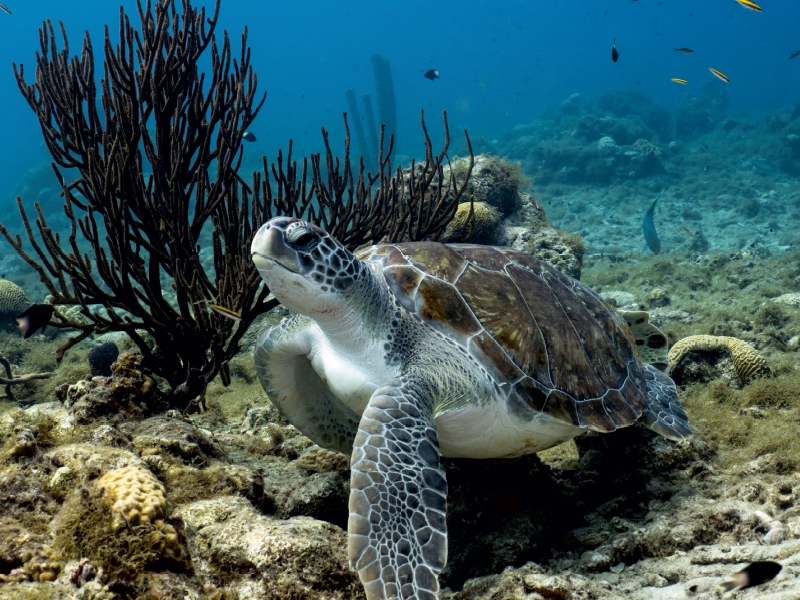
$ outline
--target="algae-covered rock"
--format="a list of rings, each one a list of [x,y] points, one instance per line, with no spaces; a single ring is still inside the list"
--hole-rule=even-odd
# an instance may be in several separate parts
[[[520,205],[519,186],[525,183],[525,177],[519,164],[502,158],[486,154],[476,156],[472,172],[465,191],[464,199],[485,203],[497,209],[505,217],[513,213]],[[454,161],[451,167],[445,167],[444,174],[446,180],[452,172],[459,183],[462,179],[469,162],[469,158],[461,158]]]
[[[560,575],[552,575],[536,563],[529,563],[519,568],[507,568],[502,574],[486,576],[469,580],[464,585],[461,591],[454,593],[450,590],[444,590],[440,595],[441,600],[527,600],[545,598],[565,600],[574,599],[620,600],[624,597],[613,592],[610,585],[603,581],[593,581],[583,576],[567,572]]]
[[[218,589],[225,589],[240,600],[282,600],[287,598],[322,599],[350,599],[363,598],[363,592],[356,573],[348,567],[346,549],[346,533],[334,525],[305,517],[283,520],[260,514],[242,497],[230,496],[195,502],[180,508],[197,578]]]
[[[127,467],[146,468],[145,464],[139,456],[125,449],[94,445],[85,443],[61,445],[46,453],[45,458],[57,469],[66,467],[69,471],[69,476],[75,482],[75,486],[81,485],[90,479],[99,477],[106,472]]]
[[[211,432],[201,430],[189,420],[173,411],[145,420],[137,429],[133,444],[134,448],[140,452],[157,450],[180,459],[187,464],[199,465],[204,464],[211,458],[225,459],[226,454],[212,438]]]
[[[56,389],[56,398],[60,400],[75,418],[77,423],[82,424],[90,423],[103,416],[120,414],[130,419],[140,419],[154,407],[150,406],[157,388],[154,380],[141,370],[141,355],[126,352],[121,354],[113,365],[111,377],[96,377],[79,381],[71,385],[63,384]]]
[[[327,521],[345,528],[348,516],[349,480],[338,472],[312,473],[301,467],[295,461],[286,465],[277,461],[265,466],[262,470],[264,485],[264,494],[273,499],[276,514],[284,518],[299,516],[308,516]]]
[[[440,241],[447,243],[472,243],[490,245],[495,243],[500,223],[500,211],[485,202],[474,202],[472,206],[473,218],[471,225],[468,219],[471,207],[469,201],[459,204],[455,214]]]
[[[297,460],[298,466],[311,471],[323,473],[332,471],[341,472],[348,470],[350,461],[349,457],[341,453],[319,447],[320,446],[313,446],[305,451]]]

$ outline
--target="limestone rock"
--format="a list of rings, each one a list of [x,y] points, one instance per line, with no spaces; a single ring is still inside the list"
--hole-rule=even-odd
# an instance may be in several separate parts
[[[260,514],[242,497],[228,496],[193,503],[182,507],[181,512],[196,574],[206,585],[230,590],[240,600],[281,600],[287,598],[302,598],[310,600],[364,598],[356,573],[348,568],[346,552],[346,533],[336,526],[306,517],[296,517],[286,520]]]

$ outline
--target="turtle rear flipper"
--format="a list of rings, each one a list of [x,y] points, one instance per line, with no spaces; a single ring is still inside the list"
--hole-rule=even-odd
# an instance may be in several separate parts
[[[669,377],[652,365],[645,363],[644,373],[647,387],[647,401],[648,407],[641,417],[642,423],[656,433],[673,440],[679,440],[692,435],[687,416],[680,402],[675,384]]]

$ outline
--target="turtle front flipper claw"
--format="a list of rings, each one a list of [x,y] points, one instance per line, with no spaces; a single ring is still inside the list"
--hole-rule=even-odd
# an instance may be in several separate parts
[[[349,502],[348,551],[351,566],[357,570],[369,600],[400,598],[435,600],[439,589],[438,576],[447,560],[446,506],[447,486],[444,471],[441,466],[438,439],[433,420],[433,403],[424,383],[401,377],[390,381],[373,394],[363,415],[355,441],[351,464],[351,489]]]

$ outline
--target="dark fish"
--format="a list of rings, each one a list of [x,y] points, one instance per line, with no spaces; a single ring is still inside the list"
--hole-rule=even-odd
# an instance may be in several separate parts
[[[682,227],[683,231],[688,235],[691,237],[696,237],[696,235],[687,228],[686,227]]]
[[[10,15],[12,14],[9,8],[2,4],[0,4],[0,9],[1,9],[5,12]]]
[[[611,54],[613,62],[617,62],[619,57],[619,54],[615,46],[616,38],[614,38],[614,40],[612,44],[612,54]]]
[[[424,75],[424,77],[432,81],[440,77],[439,75],[439,71],[435,69],[432,69],[427,71]]]
[[[642,250],[643,254],[648,247],[656,255],[660,253],[660,240],[655,229],[654,222],[654,210],[657,202],[662,198],[663,190],[656,199],[655,199],[646,213],[643,222],[643,232],[646,242]]]
[[[675,51],[679,52],[683,54],[689,55],[693,53],[693,50],[685,47],[680,47],[682,48],[675,48]]]
[[[246,131],[243,135],[243,140],[250,142],[255,142],[257,139],[255,135],[251,132],[250,131]]]
[[[795,50],[797,51],[792,52],[789,58],[790,60],[795,58],[800,55],[800,50]]]
[[[23,339],[27,339],[37,331],[41,329],[43,333],[53,314],[55,308],[51,305],[39,304],[33,304],[17,318],[18,328],[23,335]]]
[[[232,310],[222,306],[214,304],[209,304],[209,308],[218,314],[225,317],[235,321],[241,321],[241,316],[236,312]]]
[[[775,578],[782,569],[782,565],[776,562],[770,561],[758,561],[752,563],[737,573],[734,581],[724,583],[722,586],[727,592],[734,589],[743,589],[756,586],[770,581]]]

